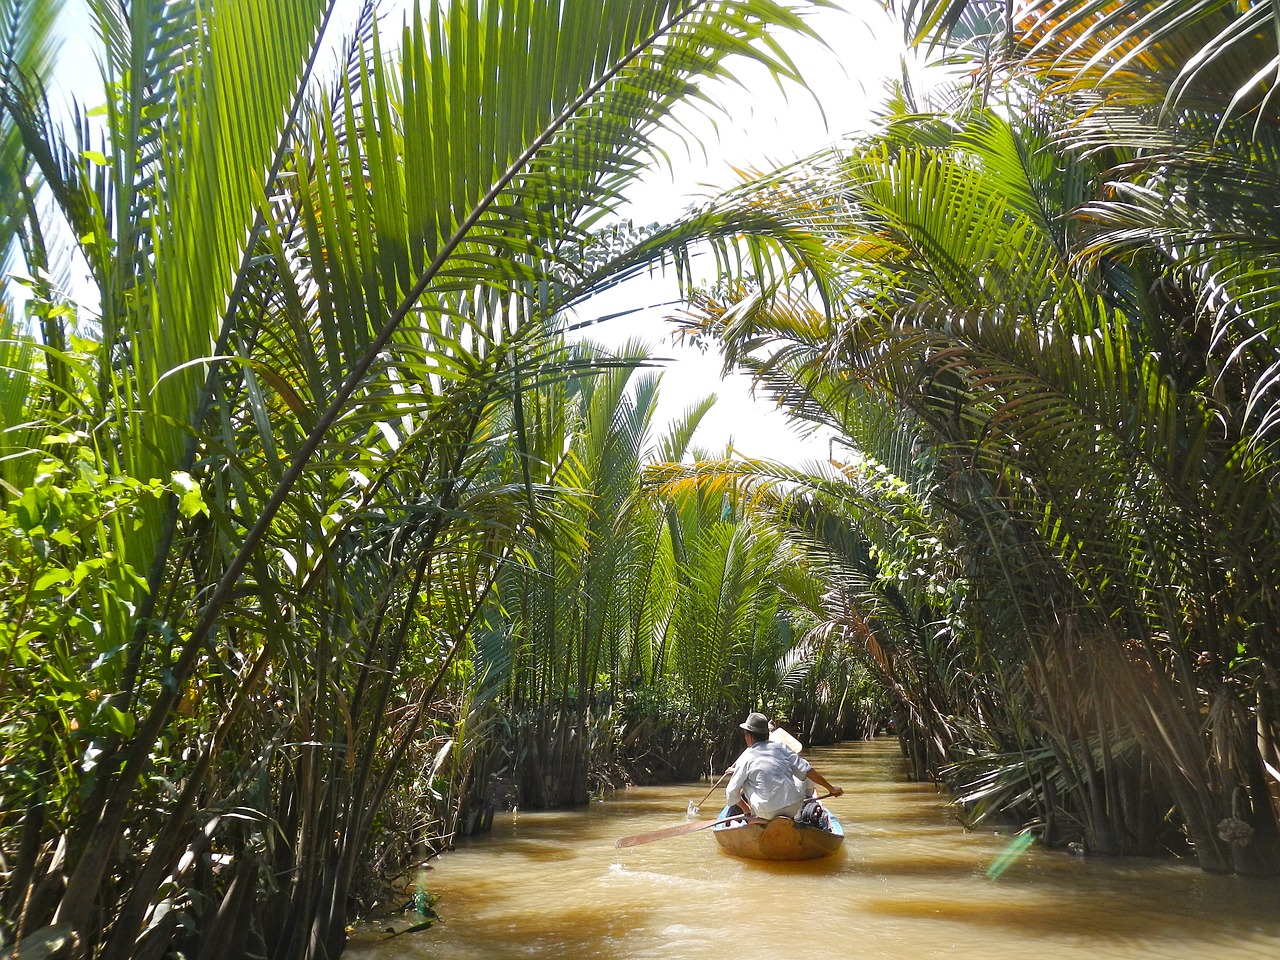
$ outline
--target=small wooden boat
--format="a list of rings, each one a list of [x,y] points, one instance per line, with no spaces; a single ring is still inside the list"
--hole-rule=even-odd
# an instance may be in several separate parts
[[[828,829],[797,823],[786,817],[763,820],[745,817],[717,825],[713,832],[721,848],[733,855],[745,858],[772,861],[810,860],[829,856],[840,848],[844,840],[844,832],[836,817],[827,811]],[[724,819],[732,815],[731,807],[725,806],[717,819]]]

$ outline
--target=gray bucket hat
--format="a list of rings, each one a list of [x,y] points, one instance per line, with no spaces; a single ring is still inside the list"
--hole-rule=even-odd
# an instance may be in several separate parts
[[[767,738],[769,735],[769,723],[767,718],[762,713],[756,712],[750,712],[745,721],[739,725],[740,728],[758,738]]]

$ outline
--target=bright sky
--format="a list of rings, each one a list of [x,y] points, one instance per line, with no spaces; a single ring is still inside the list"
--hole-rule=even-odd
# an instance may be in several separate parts
[[[848,133],[865,127],[874,108],[882,101],[885,78],[901,75],[902,35],[875,0],[839,0],[840,9],[820,10],[809,19],[823,42],[789,37],[785,46],[805,77],[809,91],[794,87],[783,90],[749,62],[734,70],[740,85],[720,84],[709,91],[725,111],[707,120],[691,110],[682,115],[696,133],[697,141],[671,139],[667,146],[674,170],[653,170],[633,194],[625,215],[642,224],[672,219],[688,207],[737,182],[733,167],[765,169],[811,154]],[[663,378],[658,419],[665,423],[711,391],[720,399],[695,438],[696,445],[717,453],[730,443],[743,455],[795,462],[828,456],[827,436],[805,437],[768,403],[751,397],[745,376],[721,378],[719,357],[673,343],[662,309],[652,309],[592,326],[589,337],[616,346],[634,337],[650,342],[655,354],[672,360]],[[93,28],[80,0],[68,0],[67,37],[60,64],[60,88],[90,107],[98,105],[100,85],[90,34]],[[674,281],[644,278],[617,288],[579,312],[580,318],[617,313],[674,299]],[[386,9],[411,5],[411,0],[388,0]]]
[[[674,142],[669,151],[674,170],[653,170],[632,197],[625,214],[640,224],[667,220],[740,180],[734,168],[766,170],[812,154],[849,133],[865,128],[875,108],[882,104],[885,80],[901,75],[902,33],[874,0],[839,0],[841,9],[822,10],[809,19],[822,41],[788,37],[785,46],[810,87],[783,90],[753,63],[736,71],[740,85],[721,84],[712,92],[725,114],[689,124],[703,137],[695,146]],[[588,331],[591,338],[619,346],[633,336],[650,342],[656,355],[671,358],[660,391],[659,421],[669,421],[709,392],[720,398],[695,437],[695,445],[717,454],[728,444],[744,456],[781,460],[792,464],[829,457],[829,433],[807,436],[767,400],[751,396],[748,377],[738,373],[722,379],[720,356],[675,343],[663,318],[669,310],[660,308],[602,323]],[[601,316],[675,298],[674,279],[635,280],[592,302]]]

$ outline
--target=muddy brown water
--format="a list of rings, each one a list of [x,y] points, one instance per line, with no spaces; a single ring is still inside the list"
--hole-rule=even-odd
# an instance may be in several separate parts
[[[1016,857],[997,878],[990,873],[1012,840],[991,830],[964,832],[944,797],[930,786],[909,783],[895,742],[881,741],[807,751],[806,756],[846,793],[829,804],[847,830],[845,848],[833,858],[804,864],[769,864],[735,859],[721,852],[709,831],[620,850],[614,840],[684,822],[687,805],[705,795],[709,783],[634,788],[584,809],[499,816],[490,835],[461,842],[420,875],[445,920],[428,931],[383,939],[382,927],[406,928],[408,917],[359,931],[345,956],[353,960],[642,958],[768,960],[826,956],[906,960],[941,958],[1064,960],[1185,957],[1206,960],[1280,958],[1280,884],[1206,875],[1188,863],[1086,858],[1033,848]],[[711,818],[723,803],[720,789],[701,808]]]

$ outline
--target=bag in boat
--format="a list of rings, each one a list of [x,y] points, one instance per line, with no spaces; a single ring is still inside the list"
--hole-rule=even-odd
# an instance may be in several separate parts
[[[828,814],[817,799],[812,798],[805,801],[795,819],[795,823],[813,826],[825,830],[829,829]]]

